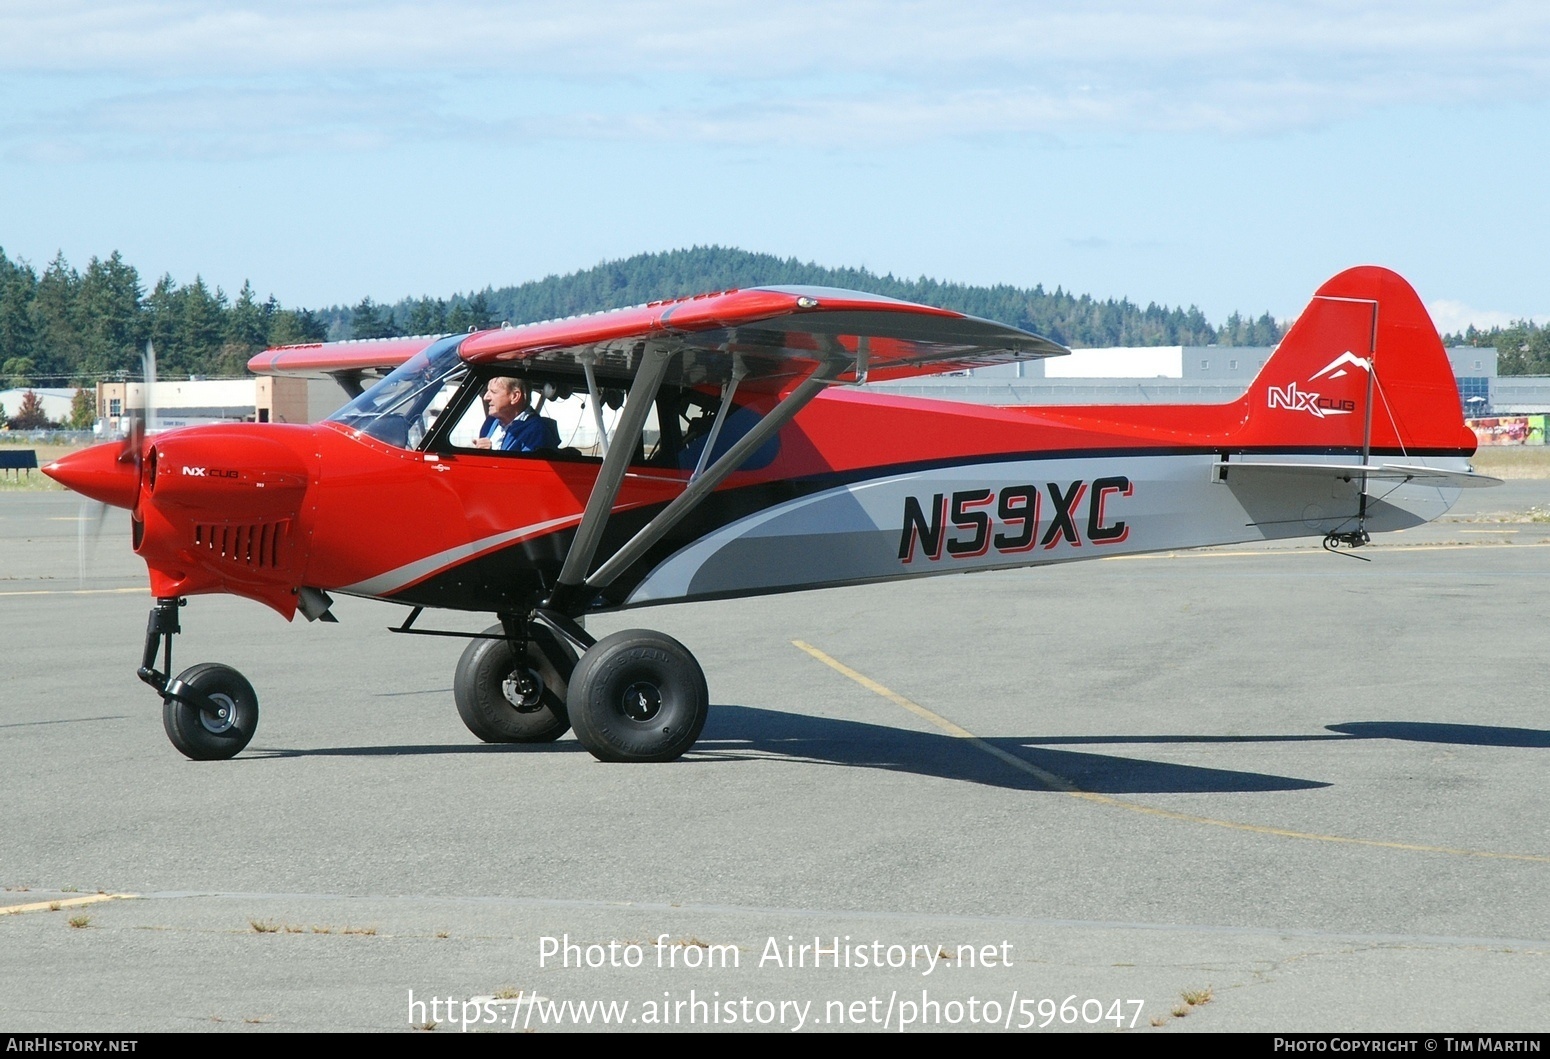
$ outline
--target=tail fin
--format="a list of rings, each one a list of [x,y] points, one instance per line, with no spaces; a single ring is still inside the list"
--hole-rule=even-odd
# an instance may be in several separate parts
[[[1245,422],[1239,437],[1245,446],[1420,455],[1469,456],[1477,441],[1465,425],[1456,382],[1435,327],[1415,291],[1396,273],[1376,266],[1360,266],[1340,273],[1321,286],[1243,397]]]

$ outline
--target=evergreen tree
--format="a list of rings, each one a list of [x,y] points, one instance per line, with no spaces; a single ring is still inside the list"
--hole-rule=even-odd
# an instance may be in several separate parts
[[[13,357],[6,361],[0,367],[0,375],[4,376],[8,384],[8,388],[18,388],[33,385],[33,376],[36,372],[36,363],[29,357]]]
[[[406,319],[406,332],[413,335],[426,335],[447,333],[450,329],[448,322],[448,308],[445,300],[421,297],[410,304]]]
[[[321,342],[325,340],[327,333],[326,326],[320,317],[309,310],[277,310],[271,316],[270,329],[267,341],[268,346],[294,345]]]
[[[139,363],[138,349],[142,344],[139,334],[142,291],[137,271],[123,262],[116,250],[105,262],[92,258],[77,290],[77,314],[82,344],[82,354],[75,366],[78,372],[95,375],[133,370]]]
[[[227,301],[219,286],[212,292],[197,274],[194,283],[178,290],[178,325],[175,344],[165,362],[167,372],[178,374],[197,373],[204,366],[218,361],[225,344]],[[157,343],[158,366],[164,364],[162,346]]]
[[[74,374],[69,368],[83,357],[84,347],[80,331],[77,309],[77,299],[81,282],[79,274],[71,268],[60,251],[40,279],[32,302],[36,336],[32,355],[38,375],[46,377]]]
[[[182,328],[181,311],[184,297],[175,285],[170,275],[164,274],[144,301],[144,314],[141,327],[146,340],[153,342],[159,355],[180,345]],[[139,360],[129,374],[139,374]],[[143,343],[138,349],[144,350]]]
[[[15,358],[31,359],[34,354],[35,328],[33,307],[38,279],[31,267],[22,262],[11,263],[0,248],[0,365]]]
[[[391,311],[386,312],[368,296],[362,299],[352,312],[351,321],[351,337],[357,339],[370,339],[392,337],[397,333],[393,325]]]
[[[268,345],[271,319],[277,305],[271,300],[262,306],[258,303],[250,282],[245,280],[238,297],[226,315],[225,334],[228,342],[257,353]]]

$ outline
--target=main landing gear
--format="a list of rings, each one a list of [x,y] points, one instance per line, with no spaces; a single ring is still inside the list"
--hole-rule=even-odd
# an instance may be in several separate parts
[[[620,631],[595,642],[580,626],[559,615],[540,611],[528,623],[509,615],[470,643],[457,665],[453,691],[460,717],[472,733],[485,742],[550,742],[572,727],[579,742],[601,761],[671,761],[686,752],[698,738],[708,715],[709,699],[704,673],[692,654],[678,641],[659,633],[640,630]]]
[[[245,748],[253,737],[258,721],[258,701],[251,684],[235,669],[218,663],[200,663],[170,679],[172,638],[180,629],[177,610],[185,601],[179,597],[158,598],[150,614],[139,677],[159,692],[163,699],[163,726],[175,748],[193,760],[218,760],[232,757]],[[154,668],[158,652],[162,653],[162,669]]]

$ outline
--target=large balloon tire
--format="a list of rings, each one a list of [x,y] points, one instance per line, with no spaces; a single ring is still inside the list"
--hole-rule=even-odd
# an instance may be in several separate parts
[[[176,679],[215,703],[219,711],[213,712],[179,699],[164,699],[163,716],[164,728],[173,746],[190,759],[201,761],[228,759],[241,752],[253,738],[258,722],[258,701],[254,689],[241,673],[226,665],[215,663],[202,663],[185,670]]]
[[[549,743],[561,737],[571,727],[566,708],[567,680],[535,641],[528,640],[526,659],[519,661],[510,642],[504,638],[472,640],[461,656],[454,677],[454,696],[459,716],[469,731],[483,741],[493,743]],[[492,626],[485,635],[501,638],[502,626]]]
[[[627,630],[608,635],[585,652],[572,675],[567,703],[572,725],[579,741],[599,760],[611,762],[662,762],[676,759],[691,748],[700,735],[708,715],[709,699],[704,673],[695,658],[682,644],[663,634],[646,630]]]

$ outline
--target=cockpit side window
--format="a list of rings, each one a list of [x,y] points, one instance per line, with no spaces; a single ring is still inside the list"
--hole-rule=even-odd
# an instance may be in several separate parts
[[[572,460],[601,460],[605,453],[605,440],[615,440],[625,398],[623,387],[600,388],[600,418],[582,381],[555,373],[527,372],[519,377],[527,385],[530,414],[553,425],[545,428],[552,443],[524,451],[511,451],[480,444],[480,439],[494,435],[489,389],[492,379],[511,378],[513,374],[481,370],[460,381],[459,391],[428,403],[436,415],[436,429],[427,435],[425,447],[433,451],[482,451],[501,456],[534,456]],[[720,393],[707,389],[664,387],[650,411],[633,455],[632,464],[688,471],[696,466],[720,407]],[[737,405],[717,438],[715,455],[719,456],[759,420],[756,412]],[[763,466],[773,459],[776,442],[771,440],[745,467]]]

